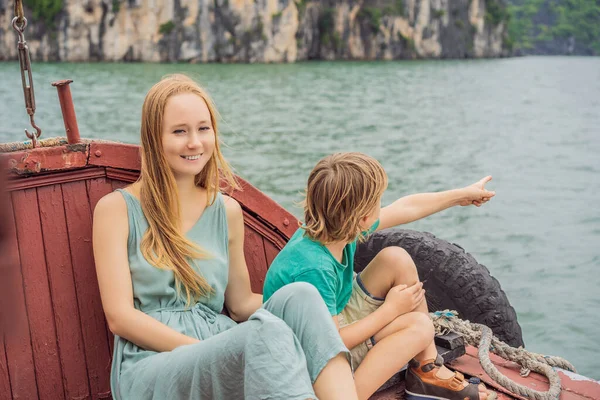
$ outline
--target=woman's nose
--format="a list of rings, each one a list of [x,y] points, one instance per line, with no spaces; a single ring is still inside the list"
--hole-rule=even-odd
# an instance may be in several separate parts
[[[200,139],[200,136],[197,134],[193,134],[189,136],[188,145],[189,148],[201,148],[203,147],[202,142]]]

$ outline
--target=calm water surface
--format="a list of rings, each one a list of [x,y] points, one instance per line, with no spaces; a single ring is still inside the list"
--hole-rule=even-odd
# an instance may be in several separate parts
[[[299,217],[302,211],[296,206],[310,169],[322,156],[335,151],[363,151],[379,159],[390,176],[389,188],[383,200],[386,205],[402,195],[424,191],[437,191],[467,185],[490,173],[494,179],[489,185],[498,195],[484,207],[454,208],[405,227],[429,232],[461,245],[487,267],[501,283],[518,314],[527,347],[536,352],[564,356],[583,374],[600,380],[600,360],[597,342],[600,315],[600,58],[533,57],[497,60],[354,63],[310,63],[282,65],[33,64],[38,112],[35,117],[47,137],[65,135],[55,89],[48,83],[65,78],[74,79],[72,90],[82,136],[138,143],[140,114],[144,93],[164,74],[182,71],[195,76],[211,92],[223,117],[222,135],[228,147],[224,151],[238,173]],[[0,142],[23,140],[23,129],[28,127],[17,63],[0,64]]]

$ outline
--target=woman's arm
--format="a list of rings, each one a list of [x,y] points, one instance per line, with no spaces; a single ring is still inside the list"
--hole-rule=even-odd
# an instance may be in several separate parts
[[[495,192],[486,190],[484,185],[491,180],[492,176],[488,176],[469,186],[463,188],[434,193],[423,193],[410,195],[400,198],[390,205],[381,209],[380,219],[380,223],[377,230],[380,230],[412,222],[457,205],[465,206],[470,205],[480,206],[491,199],[495,194]]]
[[[251,289],[249,275],[244,254],[244,223],[242,209],[238,202],[234,199],[224,195],[227,216],[229,239],[229,279],[225,294],[225,304],[229,312],[232,319],[238,322],[247,320],[258,308],[262,306],[262,295],[253,293]]]
[[[114,192],[102,198],[98,203],[94,212],[93,235],[93,248],[97,275],[103,307],[111,332],[128,340],[145,349],[161,352],[172,350],[179,346],[196,343],[197,339],[181,334],[146,314],[134,308],[131,276],[128,263],[127,246],[129,230],[127,207],[124,199],[120,193]]]

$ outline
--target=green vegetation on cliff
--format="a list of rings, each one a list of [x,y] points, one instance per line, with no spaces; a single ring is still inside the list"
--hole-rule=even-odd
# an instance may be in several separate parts
[[[558,54],[571,53],[600,55],[600,0],[512,0],[509,10],[511,17],[509,25],[509,34],[514,44],[515,49],[525,52],[532,52]]]
[[[500,2],[499,0],[486,0],[486,7],[485,22],[495,26],[502,22],[510,19],[510,16],[505,4]]]
[[[23,3],[31,10],[34,22],[40,20],[46,23],[48,26],[53,27],[55,17],[60,13],[63,8],[63,0],[24,0]]]

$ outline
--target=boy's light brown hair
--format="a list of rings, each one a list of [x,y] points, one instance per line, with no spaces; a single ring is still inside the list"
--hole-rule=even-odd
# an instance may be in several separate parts
[[[362,238],[361,232],[360,219],[371,214],[380,204],[380,199],[387,186],[387,175],[379,162],[370,156],[356,152],[333,154],[320,160],[309,175],[304,206],[304,229],[309,237],[323,244],[341,241],[351,241]]]

